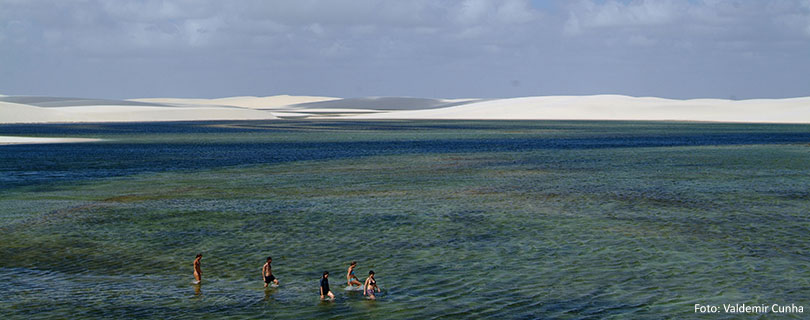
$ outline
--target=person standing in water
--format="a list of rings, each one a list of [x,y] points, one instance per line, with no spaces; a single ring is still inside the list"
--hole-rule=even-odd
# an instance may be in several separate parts
[[[329,286],[328,277],[329,273],[328,271],[324,271],[322,277],[320,281],[320,299],[323,300],[325,296],[327,296],[332,300],[334,300],[334,294],[330,291]]]
[[[271,265],[272,261],[272,257],[268,256],[267,259],[266,263],[263,265],[262,270],[262,275],[265,283],[264,285],[265,289],[271,282],[275,284],[277,286],[279,285],[279,281],[272,273],[272,269]]]
[[[374,300],[376,299],[374,292],[380,292],[380,290],[376,283],[374,276],[375,275],[374,271],[369,271],[369,275],[365,282],[364,287],[364,296],[367,296],[369,299]]]
[[[357,262],[356,261],[352,261],[348,269],[347,274],[347,282],[348,286],[361,286],[362,284],[357,276],[355,275],[354,270],[357,264]]]
[[[201,263],[202,253],[198,253],[193,263],[194,272],[195,284],[200,284],[201,282]]]

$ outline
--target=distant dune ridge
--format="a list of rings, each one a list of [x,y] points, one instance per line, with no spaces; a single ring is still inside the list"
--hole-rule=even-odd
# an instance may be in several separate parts
[[[810,97],[778,99],[729,100],[717,99],[702,99],[682,100],[614,95],[573,96],[549,96],[496,99],[439,99],[400,97],[335,98],[329,97],[280,95],[265,97],[235,97],[212,99],[159,98],[120,100],[29,96],[0,96],[0,123],[115,122],[232,120],[258,120],[291,118],[342,119],[449,119],[514,120],[640,120],[796,123],[810,123]]]
[[[204,105],[229,106],[256,109],[274,109],[302,103],[312,103],[336,100],[341,100],[340,98],[311,96],[301,96],[277,95],[265,97],[245,96],[210,99],[194,99],[172,98],[156,98],[134,99],[128,101],[132,101],[173,105]]]

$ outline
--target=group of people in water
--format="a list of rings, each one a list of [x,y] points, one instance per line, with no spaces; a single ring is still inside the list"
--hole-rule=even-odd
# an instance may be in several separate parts
[[[375,292],[379,293],[380,289],[377,285],[374,271],[370,270],[365,281],[361,282],[359,278],[355,275],[355,269],[357,265],[357,261],[352,261],[347,271],[347,285],[350,287],[362,286],[363,295],[372,300],[376,300]],[[279,279],[274,276],[272,272],[272,257],[268,256],[266,262],[262,267],[262,277],[264,281],[264,287],[267,288],[271,283],[276,286],[279,286]],[[324,271],[320,280],[319,292],[321,301],[327,299],[334,300],[335,296],[330,290],[328,277],[330,272]],[[195,284],[201,284],[201,265],[202,253],[198,253],[193,263]]]

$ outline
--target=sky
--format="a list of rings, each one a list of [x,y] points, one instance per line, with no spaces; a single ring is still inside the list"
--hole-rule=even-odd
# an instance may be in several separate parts
[[[0,94],[104,98],[265,96],[281,94],[345,97],[396,96],[447,98],[491,98],[552,95],[617,94],[685,99],[692,98],[750,99],[810,96],[810,0],[567,0],[387,0],[255,0],[165,0],[0,0]]]

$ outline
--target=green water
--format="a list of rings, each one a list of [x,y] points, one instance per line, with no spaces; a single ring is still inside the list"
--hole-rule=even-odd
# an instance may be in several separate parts
[[[0,192],[0,313],[9,318],[361,318],[384,319],[459,318],[736,318],[735,314],[695,315],[694,304],[810,305],[810,126],[789,126],[641,123],[471,122],[449,122],[446,127],[424,122],[397,122],[395,127],[368,129],[371,124],[298,122],[274,130],[235,132],[114,133],[115,126],[75,134],[116,140],[91,146],[105,152],[120,144],[149,144],[162,148],[195,140],[217,149],[234,144],[316,141],[329,143],[371,141],[386,145],[347,145],[359,149],[388,150],[260,163],[246,161],[172,169],[157,167],[106,177],[90,176],[34,183],[16,182]],[[361,280],[372,268],[383,291],[377,302],[363,299],[362,293],[343,290],[348,263],[356,259]],[[273,268],[282,285],[265,291],[259,271],[267,255],[273,255]],[[324,304],[318,300],[318,279],[328,269],[336,301]],[[1,151],[69,155],[55,146],[35,146]],[[202,251],[203,285],[192,285],[191,262]],[[605,138],[619,135],[659,141],[648,146],[635,140],[604,147]],[[449,142],[413,149],[393,142],[437,140]],[[787,132],[799,134],[790,141],[773,143],[767,137]],[[766,133],[765,138],[746,144],[750,132]],[[73,162],[92,167],[93,159],[82,160],[81,152]],[[693,143],[672,143],[687,133]],[[538,138],[560,143],[530,144]],[[803,314],[788,314],[782,318],[804,318]],[[717,138],[717,133],[739,135]]]

